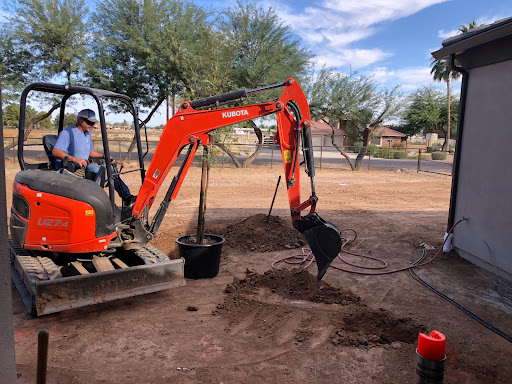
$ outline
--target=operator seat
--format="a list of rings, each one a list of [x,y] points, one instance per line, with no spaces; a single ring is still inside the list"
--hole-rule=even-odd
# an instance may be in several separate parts
[[[57,141],[58,137],[58,135],[44,135],[42,139],[44,149],[50,162],[50,169],[55,169],[55,163],[56,159],[55,158],[52,154],[53,149]]]
[[[58,139],[58,135],[45,135],[42,139],[44,148],[50,162],[49,169],[53,170],[57,169],[55,164],[56,160],[52,153],[54,147]],[[104,165],[101,165],[99,172],[95,176],[92,172],[86,171],[81,174],[81,176],[93,181],[99,185],[103,188],[108,186],[108,180],[106,180],[106,170]],[[73,169],[68,169],[71,173],[75,173],[76,175],[76,171],[73,167]]]

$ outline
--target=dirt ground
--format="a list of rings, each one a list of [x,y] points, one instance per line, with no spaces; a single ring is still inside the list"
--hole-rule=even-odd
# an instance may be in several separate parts
[[[272,270],[272,264],[284,258],[302,255],[303,239],[294,232],[289,219],[285,186],[280,186],[270,221],[265,221],[281,169],[256,168],[247,170],[212,168],[207,204],[206,232],[226,236],[218,277],[212,279],[186,280],[186,286],[166,291],[63,312],[38,318],[26,314],[19,295],[12,287],[18,383],[34,383],[36,373],[37,333],[44,328],[50,331],[48,383],[326,383],[405,383],[413,381],[417,332],[441,331],[447,338],[445,383],[509,383],[512,375],[512,345],[418,283],[406,272],[380,276],[357,275],[330,268],[319,287],[316,283],[316,265],[292,265],[281,262]],[[359,172],[325,170],[317,172],[318,214],[341,229],[351,228],[357,232],[357,239],[347,247],[350,251],[381,258],[389,264],[386,270],[408,266],[421,256],[423,243],[440,247],[446,227],[450,188],[450,177],[402,172]],[[512,309],[495,293],[493,276],[453,254],[442,254],[431,264],[417,269],[418,275],[434,287],[508,334],[512,333]],[[153,244],[172,257],[177,257],[176,237],[195,232],[199,192],[200,170],[192,168],[177,199],[173,202]],[[344,254],[344,259],[353,263],[376,267],[379,263]],[[124,178],[134,190],[137,183],[135,175]],[[7,185],[11,186],[15,171],[7,170]],[[309,185],[309,181],[303,183],[303,199],[307,198]],[[355,269],[336,259],[333,266]],[[344,231],[344,237],[354,236],[352,231]],[[170,178],[159,195],[162,199]],[[436,250],[426,253],[430,259]]]

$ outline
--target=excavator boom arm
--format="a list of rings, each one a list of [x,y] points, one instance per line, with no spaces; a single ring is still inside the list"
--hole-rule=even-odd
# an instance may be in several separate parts
[[[195,105],[200,107],[214,103],[214,97],[184,103],[175,115],[166,124],[134,206],[132,212],[135,219],[139,218],[145,208],[150,208],[159,190],[182,150],[185,146],[199,142],[204,145],[210,144],[211,137],[206,133],[230,125],[276,113],[277,119],[279,141],[281,148],[291,210],[296,214],[292,215],[293,220],[300,218],[299,209],[301,205],[300,198],[299,165],[293,166],[297,156],[298,148],[297,134],[305,125],[309,126],[310,117],[309,106],[302,90],[296,81],[290,78],[284,83],[277,86],[284,86],[283,92],[277,101],[243,106],[210,110],[196,110],[191,106]],[[171,200],[175,200],[188,169],[187,165],[180,174],[171,196]],[[300,109],[301,117],[299,123],[287,106],[291,100]],[[231,95],[237,99],[255,91],[238,91],[220,95],[220,100],[225,101],[222,95]],[[266,90],[272,87],[266,87],[259,90]]]
[[[283,161],[286,184],[293,226],[304,235],[316,259],[318,267],[318,279],[322,278],[330,264],[341,249],[341,238],[339,230],[332,224],[326,222],[315,213],[316,204],[318,199],[315,194],[314,177],[314,170],[310,126],[310,114],[309,105],[302,89],[292,77],[283,83],[248,91],[237,91],[183,103],[175,116],[167,122],[132,211],[132,219],[138,224],[139,232],[138,240],[144,244],[155,235],[171,200],[175,199],[177,195],[199,145],[211,145],[211,137],[208,133],[219,128],[276,113],[278,130],[275,140],[279,143]],[[187,156],[174,179],[151,225],[140,224],[148,219],[144,216],[152,205],[159,190],[182,150],[186,145],[190,145]],[[252,93],[263,91],[279,87],[284,87],[282,94],[277,101],[257,104],[206,110],[198,110],[194,108],[218,108],[220,104],[240,99]],[[300,171],[299,148],[302,139],[307,173],[311,181],[311,196],[305,201],[301,203],[300,192]],[[301,217],[301,210],[311,208],[307,215]]]

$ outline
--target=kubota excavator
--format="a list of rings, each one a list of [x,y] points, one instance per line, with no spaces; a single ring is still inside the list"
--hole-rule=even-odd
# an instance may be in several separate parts
[[[171,260],[162,252],[148,244],[155,236],[171,201],[175,199],[199,145],[208,146],[212,141],[209,132],[219,128],[276,113],[278,130],[274,141],[280,145],[293,226],[303,234],[315,256],[318,267],[318,279],[322,278],[330,264],[341,249],[340,231],[332,224],[326,222],[314,211],[318,199],[315,193],[314,171],[309,108],[305,95],[296,80],[289,78],[285,82],[251,90],[241,90],[183,103],[176,114],[166,124],[147,171],[144,166],[144,157],[148,154],[147,135],[145,153],[140,136],[140,126],[136,107],[130,98],[113,92],[86,87],[40,83],[34,83],[26,87],[21,96],[18,148],[18,159],[21,170],[15,177],[10,221],[12,276],[28,311],[38,316],[82,306],[158,291],[185,284],[183,272],[184,259]],[[43,146],[50,160],[44,163],[29,163],[24,155],[25,114],[28,95],[34,91],[61,96],[58,132],[63,130],[66,103],[76,95],[89,95],[96,102],[105,157],[103,169],[105,177],[78,176],[66,167],[56,170],[51,152],[58,135],[43,136]],[[124,104],[134,117],[134,127],[138,158],[138,169],[119,172],[111,159],[103,104],[104,100]],[[139,172],[142,184],[133,207],[116,206],[112,177],[128,172]],[[185,147],[189,148],[156,213],[150,218],[149,212],[159,190],[178,157]],[[276,101],[227,107],[257,92],[270,90],[283,87],[282,95]],[[302,143],[302,158],[311,183],[311,195],[303,202],[300,197],[299,171],[301,167],[300,143]]]

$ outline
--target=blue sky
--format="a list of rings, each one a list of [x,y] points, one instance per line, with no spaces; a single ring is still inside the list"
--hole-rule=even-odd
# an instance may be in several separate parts
[[[371,75],[384,86],[391,87],[399,83],[405,93],[424,85],[431,84],[430,66],[431,52],[440,48],[443,40],[456,34],[459,26],[470,22],[474,19],[480,24],[487,24],[512,15],[512,1],[496,0],[326,0],[315,1],[294,0],[259,1],[262,6],[274,8],[284,23],[289,25],[316,56],[316,67],[320,68],[324,64],[342,71],[348,71],[350,67],[362,74]],[[236,3],[233,1],[211,1],[207,3],[220,7]]]
[[[289,25],[295,35],[316,55],[315,68],[319,69],[324,65],[332,67],[341,72],[348,72],[351,68],[364,75],[372,76],[383,88],[391,88],[398,84],[405,95],[423,86],[430,85],[444,89],[446,84],[433,82],[430,72],[431,52],[441,48],[443,40],[456,34],[459,26],[470,22],[474,19],[480,24],[489,24],[497,20],[512,16],[512,0],[315,0],[259,0],[254,2],[266,8],[272,7],[280,17],[284,24]],[[220,10],[229,6],[236,7],[236,0],[193,0],[196,4]],[[149,125],[154,126],[165,123],[166,109],[162,106]],[[456,94],[460,87],[460,81],[453,84],[453,90]]]
[[[457,34],[460,25],[469,23],[475,19],[478,24],[489,24],[497,20],[512,16],[512,1],[507,0],[317,0],[264,0],[255,2],[266,8],[272,7],[283,21],[316,56],[315,68],[319,69],[324,65],[346,73],[352,68],[362,74],[372,76],[383,88],[391,88],[398,84],[405,95],[428,84],[445,90],[446,84],[434,82],[430,73],[431,52],[440,49],[444,40]],[[195,3],[218,9],[236,5],[236,0],[196,0]],[[460,80],[451,85],[455,94],[460,88]]]

